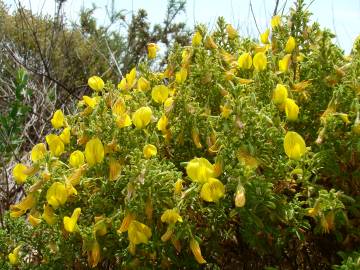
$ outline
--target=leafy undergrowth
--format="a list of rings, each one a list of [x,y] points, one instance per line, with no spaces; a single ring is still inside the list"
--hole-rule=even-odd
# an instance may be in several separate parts
[[[328,269],[335,265],[348,269],[357,264],[356,251],[342,263],[338,251],[354,252],[359,244],[360,123],[359,104],[360,42],[356,41],[350,55],[346,56],[332,41],[333,35],[316,24],[309,25],[309,14],[304,8],[303,1],[299,1],[288,17],[274,16],[270,28],[260,36],[261,43],[240,36],[233,27],[220,18],[216,30],[210,34],[203,26],[197,27],[191,46],[174,48],[163,73],[152,71],[148,64],[156,58],[157,46],[149,43],[148,61],[131,70],[117,86],[96,76],[90,77],[88,83],[93,92],[92,96],[83,96],[76,113],[65,116],[61,110],[55,112],[51,121],[54,131],[32,149],[30,155],[31,162],[15,165],[13,172],[14,179],[26,192],[26,196],[5,215],[5,225],[0,231],[0,262],[5,269],[11,266],[21,269],[153,269],[197,269]]]

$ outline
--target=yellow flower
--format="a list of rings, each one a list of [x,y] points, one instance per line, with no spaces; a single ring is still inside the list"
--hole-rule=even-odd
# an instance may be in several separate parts
[[[150,82],[146,79],[144,77],[140,77],[137,83],[137,88],[142,91],[146,91],[150,89]]]
[[[285,86],[281,84],[277,84],[276,88],[274,89],[272,99],[275,104],[281,104],[285,102],[288,96],[288,92],[286,86]]]
[[[37,162],[41,160],[45,157],[46,151],[46,147],[44,143],[38,143],[40,144],[36,144],[32,149],[31,154],[31,160],[36,163]]]
[[[260,33],[260,39],[263,44],[268,44],[269,42],[268,37],[269,39],[270,29],[266,29],[265,32],[264,31],[261,35]]]
[[[88,84],[91,89],[95,91],[101,91],[104,87],[104,82],[100,77],[96,76],[93,76],[88,79]]]
[[[21,184],[25,182],[28,176],[27,172],[28,168],[28,167],[20,163],[17,163],[13,169],[13,176],[17,184]]]
[[[46,136],[46,141],[49,147],[50,151],[53,156],[60,156],[64,151],[64,149],[65,147],[63,142],[58,135],[50,134]]]
[[[279,71],[282,72],[287,72],[289,68],[291,61],[291,54],[289,54],[285,55],[281,60],[280,59],[278,64],[279,68]]]
[[[205,44],[204,44],[207,49],[217,49],[218,47],[211,36],[207,36],[205,40]]]
[[[112,181],[116,180],[119,176],[121,171],[122,166],[121,166],[120,162],[114,159],[111,159],[109,165],[109,180]]]
[[[226,119],[227,118],[229,117],[232,111],[231,107],[228,105],[220,105],[221,116]]]
[[[193,238],[191,238],[190,243],[190,248],[196,260],[199,264],[203,264],[207,262],[205,260],[202,256],[200,247],[198,242]]]
[[[14,249],[11,253],[8,254],[9,263],[12,265],[17,265],[19,262],[19,254],[21,247],[21,245],[20,245],[15,248]]]
[[[203,158],[193,158],[187,165],[186,170],[187,174],[192,181],[196,182],[203,183],[207,182],[209,178],[213,177],[215,173],[214,171],[214,167],[207,159]]]
[[[196,147],[200,149],[201,147],[202,149],[202,143],[201,145],[200,139],[199,132],[197,128],[193,128],[191,133],[193,141]]]
[[[226,31],[228,35],[229,38],[232,39],[236,38],[238,35],[237,31],[234,28],[231,24],[227,24],[226,27]]]
[[[184,83],[187,77],[188,73],[187,69],[185,68],[181,68],[179,72],[176,72],[175,77],[175,81],[179,84],[180,84]]]
[[[92,269],[93,268],[96,267],[100,261],[100,246],[97,240],[95,238],[90,245],[90,247],[88,251],[87,250],[88,259],[88,263]]]
[[[55,224],[56,222],[56,215],[54,213],[53,209],[48,205],[44,205],[44,211],[42,217],[46,222],[50,226]]]
[[[130,213],[128,213],[124,218],[120,227],[117,231],[118,233],[122,233],[127,231],[131,222],[135,219],[134,215]]]
[[[184,181],[182,179],[178,179],[175,183],[174,188],[174,192],[176,195],[180,195],[183,187],[182,185]]]
[[[70,129],[71,131],[70,127],[66,127],[59,136],[63,143],[65,144],[69,144],[70,142]]]
[[[81,212],[81,208],[76,208],[73,212],[72,216],[71,217],[65,216],[63,219],[64,228],[67,232],[71,233],[75,231],[77,228],[77,222]]]
[[[174,231],[174,226],[168,226],[166,232],[161,236],[161,240],[164,242],[169,241],[167,240],[171,239],[172,236]]]
[[[143,150],[143,154],[146,159],[148,159],[152,157],[152,156],[156,156],[157,154],[157,150],[156,146],[155,146],[151,144],[148,144],[144,146]]]
[[[65,184],[58,182],[54,182],[47,191],[46,198],[48,202],[52,207],[56,209],[57,208],[61,205],[63,205],[66,203],[68,196],[68,195]]]
[[[281,16],[277,15],[276,15],[272,17],[271,22],[272,29],[276,29],[275,28],[280,26],[281,22]]]
[[[153,59],[156,58],[157,50],[157,45],[154,43],[149,43],[147,46],[148,53],[148,57],[149,59]]]
[[[235,196],[235,200],[234,198],[235,204],[235,206],[238,207],[243,207],[245,205],[246,199],[245,194],[245,190],[243,186],[241,185],[239,185],[236,191]]]
[[[141,129],[146,127],[150,122],[152,115],[152,111],[150,107],[145,106],[140,108],[136,111],[135,112],[132,117],[132,121],[136,128]]]
[[[64,126],[64,115],[62,111],[61,110],[57,110],[54,114],[51,120],[51,122],[52,126],[56,129],[58,129]]]
[[[151,230],[148,226],[138,221],[134,220],[132,220],[129,226],[128,231],[128,237],[130,242],[135,245],[142,243],[147,244],[149,239],[152,235]]]
[[[120,97],[121,98],[118,98],[115,102],[112,107],[112,111],[113,115],[117,116],[120,115],[124,114],[126,111],[126,107],[124,99]]]
[[[18,217],[22,215],[28,210],[34,207],[36,203],[36,199],[34,195],[31,193],[24,198],[18,203],[10,206],[10,216],[13,217]]]
[[[85,163],[84,155],[82,151],[77,150],[73,152],[72,152],[69,158],[69,162],[70,166],[75,167],[73,168],[77,168],[79,167]]]
[[[158,103],[162,103],[168,98],[169,92],[169,88],[164,85],[158,85],[153,87],[151,95],[153,100]]]
[[[130,116],[126,113],[122,114],[117,116],[115,121],[117,126],[120,128],[131,126],[132,122]]]
[[[289,98],[287,98],[285,102],[285,110],[286,116],[288,121],[296,121],[298,118],[299,108],[295,101]]]
[[[118,89],[125,91],[132,89],[136,82],[136,68],[134,67],[121,81],[118,85]]]
[[[284,141],[284,148],[286,155],[291,159],[299,160],[305,153],[306,151],[306,146],[305,142],[302,137],[298,133],[291,131],[290,131],[286,133]]]
[[[83,98],[84,103],[89,107],[93,109],[94,109],[97,104],[97,100],[94,96],[94,98],[92,98],[88,96],[84,95]]]
[[[202,36],[198,31],[196,32],[195,33],[192,39],[192,46],[196,47],[197,46],[201,45],[202,40]]]
[[[217,202],[220,198],[224,196],[225,192],[225,188],[222,182],[215,178],[209,178],[207,182],[202,186],[200,194],[200,197],[204,200],[208,202]]]
[[[31,225],[35,227],[41,223],[42,221],[42,220],[30,214],[29,213],[28,220]]]
[[[248,53],[244,53],[240,55],[238,59],[238,64],[239,68],[244,69],[250,69],[252,65],[252,58],[250,54]]]
[[[92,139],[86,143],[85,152],[86,162],[90,165],[88,166],[92,166],[103,161],[104,157],[104,148],[102,143],[99,138],[95,138],[93,139]]]
[[[174,224],[179,221],[179,222],[183,222],[183,220],[181,216],[179,214],[177,209],[168,209],[162,214],[161,219],[161,221],[168,224]]]
[[[286,43],[285,50],[285,52],[289,54],[294,50],[296,45],[296,41],[294,37],[290,36]]]
[[[164,132],[162,133],[166,132],[167,128],[166,130],[168,123],[168,119],[166,115],[164,113],[159,120],[157,124],[157,128],[158,130]]]
[[[170,97],[166,99],[164,103],[164,109],[167,113],[168,112],[172,109],[174,101],[173,97]]]
[[[266,56],[264,52],[259,52],[257,53],[256,53],[253,59],[253,64],[256,71],[261,71],[266,69],[267,61],[267,60]]]

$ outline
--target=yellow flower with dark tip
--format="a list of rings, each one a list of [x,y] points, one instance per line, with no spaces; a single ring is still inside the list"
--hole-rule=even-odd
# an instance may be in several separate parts
[[[218,47],[211,36],[207,36],[205,40],[205,44],[204,44],[207,49],[217,49]]]
[[[209,178],[206,183],[204,183],[201,189],[200,196],[202,199],[208,202],[216,202],[225,195],[225,188],[222,182],[215,178]]]
[[[136,128],[141,129],[146,127],[150,122],[152,115],[152,111],[150,107],[145,106],[140,108],[136,111],[135,112],[132,117],[132,121]]]
[[[213,177],[215,173],[214,171],[214,167],[207,159],[203,158],[193,158],[187,165],[186,170],[187,174],[192,181],[201,183],[205,183],[209,180],[208,179]]]
[[[13,217],[18,217],[24,214],[28,210],[34,207],[36,203],[36,199],[34,195],[31,193],[24,198],[18,203],[10,206],[10,216]]]
[[[13,169],[13,176],[17,184],[21,184],[25,182],[28,176],[27,172],[28,168],[28,167],[20,163],[17,163]]]
[[[84,164],[85,162],[85,158],[83,152],[78,150],[74,150],[76,151],[72,152],[69,158],[69,163],[71,167],[77,168]]]
[[[264,31],[261,35],[260,33],[260,39],[263,44],[268,44],[269,42],[268,37],[269,39],[270,29],[266,29],[265,32]]]
[[[285,102],[285,110],[286,116],[288,121],[296,121],[298,119],[299,109],[298,105],[297,105],[293,99],[287,98]]]
[[[275,28],[280,26],[281,22],[281,16],[277,15],[276,15],[272,17],[271,22],[272,29],[276,29]]]
[[[65,121],[63,112],[61,110],[57,110],[54,114],[51,120],[51,122],[52,126],[56,129],[58,129],[64,126],[64,121]]]
[[[86,161],[89,165],[90,166],[94,166],[94,165],[102,162],[104,158],[104,148],[102,143],[99,138],[95,138],[93,139],[92,139],[86,143],[85,151],[85,155]]]
[[[100,77],[96,76],[93,76],[88,79],[88,84],[91,89],[95,91],[101,91],[104,87],[104,82]]]
[[[130,116],[126,113],[122,114],[117,116],[116,117],[115,121],[117,126],[120,128],[131,126],[132,122]]]
[[[52,207],[56,209],[57,208],[60,206],[65,204],[68,198],[68,193],[65,184],[64,184],[60,182],[54,182],[47,191],[46,197],[47,201]]]
[[[142,243],[147,244],[152,235],[151,230],[148,226],[138,221],[134,220],[132,220],[128,228],[128,237],[130,242],[135,245],[140,244]]]
[[[64,144],[68,144],[70,143],[70,139],[71,135],[70,132],[71,131],[70,127],[66,127],[59,136],[62,141]]]
[[[144,77],[140,77],[137,83],[137,89],[141,90],[142,91],[146,91],[150,89],[150,82],[146,79]]]
[[[157,45],[154,43],[149,43],[147,46],[148,53],[148,57],[149,59],[153,59],[156,58],[157,50]]]
[[[41,223],[42,221],[41,219],[34,216],[30,214],[29,213],[28,219],[29,223],[34,227],[35,227]]]
[[[115,102],[112,107],[112,111],[113,115],[117,116],[120,115],[124,114],[126,111],[126,107],[125,102],[123,98],[118,98]]]
[[[46,136],[46,141],[49,147],[50,151],[53,156],[60,156],[64,151],[65,147],[63,142],[60,138],[60,137],[54,134],[50,134]]]
[[[97,240],[95,239],[91,241],[93,242],[88,246],[90,247],[88,251],[87,249],[88,260],[88,264],[89,264],[91,268],[95,268],[98,264],[100,261],[100,246]]]
[[[196,31],[192,39],[192,46],[196,47],[197,46],[201,45],[202,39],[202,34],[201,36],[200,32],[197,31],[197,33]]]
[[[183,222],[183,220],[179,213],[180,212],[176,209],[168,209],[162,214],[161,219],[161,221],[168,224],[175,224],[177,222]]]
[[[289,54],[285,55],[281,60],[280,59],[278,64],[279,68],[279,71],[282,72],[287,72],[289,68],[291,61],[291,54]]]
[[[44,211],[42,215],[42,217],[46,222],[47,224],[51,226],[55,224],[57,219],[57,217],[54,213],[54,211],[52,207],[48,205],[44,205]]]
[[[169,94],[169,88],[164,85],[158,85],[153,87],[151,95],[153,100],[158,103],[164,103],[167,98],[168,98]]]
[[[41,160],[45,157],[46,151],[46,147],[44,143],[39,143],[34,146],[31,151],[31,160],[36,163],[37,162]]]
[[[152,157],[157,155],[157,150],[156,146],[155,146],[151,144],[148,144],[144,146],[143,150],[143,154],[146,159],[148,159]]]
[[[71,233],[75,231],[77,228],[77,222],[81,212],[81,208],[76,208],[73,212],[72,216],[71,217],[65,216],[63,219],[64,228],[67,232]]]
[[[237,31],[236,30],[231,24],[227,24],[226,27],[227,28],[225,28],[229,38],[232,39],[236,38],[238,35]]]
[[[127,213],[124,218],[119,229],[117,231],[118,233],[122,233],[127,231],[131,222],[135,219],[135,216],[133,214],[129,213]]]
[[[109,180],[112,181],[116,180],[119,177],[121,170],[122,167],[120,162],[114,159],[111,159],[109,163]]]
[[[196,261],[200,264],[202,264],[206,263],[206,261],[202,256],[200,247],[198,242],[193,238],[191,238],[190,241],[190,249],[192,252]]]
[[[298,133],[291,131],[290,131],[286,133],[284,141],[284,149],[287,156],[291,159],[297,160],[299,159],[305,154],[306,150],[306,145],[304,139]]]
[[[261,71],[266,69],[267,64],[267,60],[266,56],[264,52],[259,52],[257,53],[256,53],[253,59],[253,65],[256,71]]]
[[[286,43],[285,50],[285,52],[289,54],[293,52],[292,51],[295,49],[296,43],[296,41],[294,37],[290,36]]]
[[[246,53],[241,54],[238,59],[238,64],[239,68],[244,69],[250,69],[252,65],[252,58],[250,54],[246,52]]]
[[[17,265],[19,262],[19,254],[21,247],[21,245],[20,245],[15,248],[14,249],[11,253],[8,254],[9,263],[12,265]]]
[[[281,104],[285,102],[288,96],[288,92],[286,86],[281,84],[277,84],[276,88],[274,89],[272,99],[275,104]]]

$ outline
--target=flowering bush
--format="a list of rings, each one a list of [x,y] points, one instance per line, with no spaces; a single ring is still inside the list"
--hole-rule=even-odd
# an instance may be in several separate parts
[[[204,263],[209,270],[231,263],[226,254],[236,254],[237,247],[251,249],[261,256],[272,253],[276,259],[293,252],[292,264],[298,259],[290,244],[308,243],[317,238],[326,238],[330,235],[336,236],[334,252],[351,247],[360,241],[356,224],[359,220],[359,183],[360,123],[359,106],[360,42],[355,43],[351,56],[345,57],[340,49],[331,43],[332,33],[320,30],[318,24],[308,25],[308,14],[300,4],[287,18],[273,17],[271,25],[260,37],[261,43],[239,36],[235,29],[220,18],[216,31],[209,33],[202,27],[198,27],[189,47],[175,47],[163,72],[153,72],[146,61],[126,74],[117,86],[96,76],[89,78],[88,85],[93,91],[92,96],[83,96],[76,113],[67,116],[57,109],[51,120],[54,131],[46,136],[45,141],[34,146],[30,154],[31,163],[17,164],[13,171],[14,180],[26,190],[26,196],[18,203],[11,206],[7,224],[8,234],[0,233],[0,238],[6,247],[0,245],[4,264],[27,269],[83,269],[90,268],[109,269],[120,268],[131,269],[156,268],[193,269]],[[156,58],[157,45],[149,44],[149,60]],[[245,265],[232,261],[234,265]]]

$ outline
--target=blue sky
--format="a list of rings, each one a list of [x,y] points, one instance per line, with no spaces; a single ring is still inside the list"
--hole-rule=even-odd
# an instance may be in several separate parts
[[[224,16],[226,20],[239,29],[241,34],[248,35],[256,37],[258,35],[253,18],[250,12],[249,6],[250,0],[187,0],[187,12],[180,19],[186,22],[190,28],[197,23],[204,23],[211,29],[215,24],[217,17]],[[322,26],[330,29],[338,35],[335,41],[338,44],[348,53],[351,49],[353,41],[360,33],[360,0],[315,0],[311,5],[309,9],[313,14],[312,21],[318,21]],[[164,17],[167,1],[165,0],[115,0],[115,5],[117,9],[126,9],[129,13],[143,7],[149,13],[149,20],[153,23],[160,23]],[[65,10],[67,17],[73,21],[77,19],[80,10],[82,6],[89,7],[94,3],[98,8],[95,14],[99,23],[106,23],[106,14],[105,7],[111,5],[111,0],[68,0],[65,6]],[[275,0],[251,0],[256,20],[261,32],[269,25],[272,12],[275,4]],[[19,0],[22,4],[36,12],[40,12],[53,15],[55,6],[54,0]],[[286,1],[285,15],[294,0],[280,0],[280,8]],[[5,3],[13,7],[15,6],[15,0],[5,0]],[[313,1],[308,0],[309,3]]]

